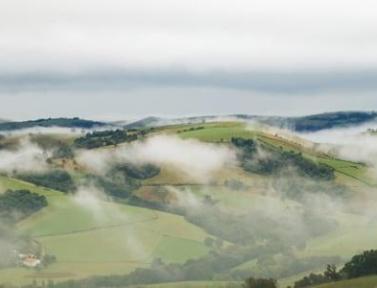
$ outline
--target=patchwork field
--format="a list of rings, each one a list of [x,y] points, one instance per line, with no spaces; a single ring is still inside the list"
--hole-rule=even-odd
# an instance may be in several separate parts
[[[42,245],[44,252],[56,255],[58,262],[40,272],[36,272],[23,268],[4,269],[0,271],[0,279],[5,282],[10,281],[18,283],[29,283],[31,279],[41,279],[50,278],[56,280],[61,280],[71,278],[79,278],[99,274],[123,274],[144,266],[150,264],[153,259],[160,258],[166,262],[181,262],[191,258],[199,257],[207,253],[208,249],[204,244],[204,239],[209,236],[201,229],[185,221],[182,217],[170,214],[132,206],[108,202],[98,203],[92,207],[82,206],[71,196],[67,196],[60,192],[38,187],[28,183],[1,176],[0,181],[2,189],[26,189],[46,196],[49,203],[48,207],[19,223],[18,227],[21,232],[28,232]],[[95,209],[101,206],[100,211]]]

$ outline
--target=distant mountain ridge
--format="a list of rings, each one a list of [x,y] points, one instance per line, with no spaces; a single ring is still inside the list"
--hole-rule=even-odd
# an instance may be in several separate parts
[[[347,111],[340,111],[338,112],[332,112],[296,117],[260,116],[234,115],[241,119],[248,119],[255,120],[262,123],[299,132],[313,132],[326,129],[347,127],[351,126],[360,125],[377,119],[377,112]]]
[[[125,125],[126,128],[141,128],[175,124],[193,123],[193,124],[224,119],[231,119],[247,121],[254,121],[276,127],[283,128],[298,132],[312,132],[326,129],[346,127],[364,124],[377,119],[377,112],[349,111],[340,111],[338,112],[332,112],[295,117],[271,116],[264,116],[244,114],[237,114],[222,116],[213,116],[215,115],[192,117],[188,117],[172,119],[167,119],[155,117],[148,117]]]
[[[10,131],[22,129],[41,127],[53,127],[72,128],[76,128],[89,129],[98,127],[102,127],[108,125],[107,123],[96,121],[81,119],[76,117],[74,118],[52,118],[23,121],[0,122],[0,131]]]
[[[177,124],[198,124],[206,122],[228,120],[253,121],[272,126],[298,132],[313,132],[326,129],[347,127],[361,125],[371,121],[377,121],[377,112],[373,111],[368,112],[358,111],[340,111],[338,112],[332,112],[295,117],[273,116],[266,116],[243,114],[236,114],[221,116],[213,115],[186,117],[171,119],[151,116],[132,122],[125,121],[111,122],[105,122],[82,119],[77,117],[73,118],[51,118],[23,121],[14,121],[0,120],[0,131],[10,131],[22,129],[41,127],[54,127],[88,129],[102,128],[107,126],[117,128],[135,129],[153,127]]]

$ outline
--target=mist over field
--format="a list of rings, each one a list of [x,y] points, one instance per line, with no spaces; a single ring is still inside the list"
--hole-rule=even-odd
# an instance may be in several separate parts
[[[30,143],[26,138],[13,150],[0,150],[0,172],[12,173],[16,171],[28,172],[33,171],[42,171],[47,169],[46,161],[48,157],[48,151],[44,151],[37,145]]]
[[[377,200],[375,191],[376,175],[374,122],[309,132],[297,132],[287,125],[269,126],[264,121],[215,118],[208,122],[158,124],[154,127],[122,129],[116,126],[109,130],[101,128],[78,133],[54,127],[4,134],[1,140],[0,183],[1,190],[0,199],[1,239],[2,264],[0,270],[14,269],[16,275],[33,275],[42,281],[49,274],[62,288],[71,276],[56,277],[53,271],[66,271],[68,263],[84,263],[101,266],[99,270],[82,275],[83,265],[75,272],[79,280],[75,285],[100,285],[91,276],[102,275],[113,275],[105,281],[119,281],[128,285],[201,280],[233,282],[242,281],[248,277],[278,279],[281,285],[297,282],[302,274],[322,270],[329,264],[341,267],[353,255],[367,249],[373,249],[376,238],[370,234],[377,228],[375,207]],[[28,267],[22,255],[30,255],[39,261],[37,268],[47,274],[39,274]],[[132,263],[132,268],[124,272],[122,263]],[[25,279],[15,283],[28,284]],[[32,204],[22,201],[27,197]],[[16,279],[6,275],[8,281]]]
[[[97,0],[0,0],[0,288],[356,288],[376,288],[377,284],[377,67],[376,47],[377,3],[372,0],[307,0],[231,0],[141,0],[137,1]]]
[[[175,136],[162,136],[149,137],[146,141],[133,144],[122,147],[118,147],[113,150],[105,151],[84,151],[79,154],[77,158],[79,164],[83,165],[97,172],[102,173],[111,168],[111,166],[117,163],[128,162],[137,165],[150,164],[154,164],[158,166],[165,165],[169,166],[193,178],[209,182],[213,173],[222,168],[226,165],[236,161],[235,152],[227,147],[209,144],[204,144],[194,140],[182,140]]]
[[[368,129],[376,129],[376,123],[369,123],[367,124],[350,128],[344,128],[325,130],[313,133],[309,133],[301,134],[300,136],[311,141],[322,144],[321,147],[324,151],[330,151],[341,158],[356,161],[365,162],[373,166],[375,166],[377,158],[376,141],[376,136],[369,132]],[[333,145],[326,145],[331,144]]]

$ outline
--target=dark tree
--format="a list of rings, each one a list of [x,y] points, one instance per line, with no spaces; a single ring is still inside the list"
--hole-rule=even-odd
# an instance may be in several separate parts
[[[277,288],[276,280],[272,279],[266,279],[260,278],[262,279],[256,279],[252,277],[246,279],[244,284],[243,285],[244,288]]]
[[[348,277],[346,278],[354,278],[367,275],[377,274],[377,250],[367,250],[369,251],[365,251],[361,254],[353,256],[351,260],[347,263],[345,265],[341,271],[343,273]]]

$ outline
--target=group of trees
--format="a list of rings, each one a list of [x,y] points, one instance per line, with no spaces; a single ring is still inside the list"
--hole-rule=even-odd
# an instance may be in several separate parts
[[[69,173],[63,170],[56,169],[47,172],[39,173],[35,173],[21,174],[16,176],[25,181],[32,183],[36,185],[42,186],[60,191],[67,193],[71,193],[76,190],[76,186],[73,179]]]
[[[114,166],[106,175],[97,175],[91,174],[86,176],[84,180],[85,181],[90,184],[94,184],[96,186],[101,188],[104,192],[110,196],[123,199],[130,199],[130,204],[132,200],[137,198],[133,197],[133,192],[141,186],[141,181],[155,176],[160,173],[160,168],[156,166],[148,164],[142,165],[133,165],[128,163]]]
[[[124,199],[129,198],[132,194],[132,192],[140,187],[139,182],[134,179],[129,178],[119,173],[109,174],[105,176],[94,175],[94,174],[87,175],[83,181],[100,188],[108,195],[112,197]]]
[[[325,283],[339,280],[341,277],[340,273],[337,272],[337,269],[335,265],[332,264],[330,265],[331,264],[327,265],[326,270],[321,274],[310,273],[308,276],[305,276],[301,279],[295,282],[294,287],[294,288],[298,288],[309,287],[315,285],[319,285]]]
[[[346,275],[347,278],[354,278],[362,276],[371,275],[377,275],[377,250],[369,250],[359,254],[352,257],[351,261],[345,264],[340,273]]]
[[[118,130],[95,131],[96,132],[87,133],[85,136],[75,139],[74,143],[74,147],[88,149],[92,149],[104,146],[112,145],[116,145],[120,143],[126,142],[130,142],[138,139],[138,134],[134,132],[130,133],[125,130],[117,129]]]
[[[8,222],[14,222],[26,217],[48,205],[47,200],[45,196],[34,193],[27,190],[7,190],[6,192],[0,195],[0,220]]]
[[[337,281],[343,279],[351,279],[363,276],[373,275],[377,275],[377,250],[367,250],[360,254],[353,256],[351,260],[344,265],[343,268],[338,271],[335,265],[328,265],[324,273],[320,274],[316,274],[312,273],[297,281],[294,286],[296,288],[311,287],[309,286],[318,285],[324,283]]]
[[[69,159],[74,157],[74,152],[71,146],[67,145],[59,145],[57,149],[54,150],[53,154],[53,158],[67,158]]]
[[[275,279],[266,279],[262,278],[256,279],[252,277],[250,277],[246,279],[244,285],[243,283],[243,288],[277,288],[277,283]]]
[[[239,157],[242,165],[245,170],[254,173],[271,175],[270,174],[289,172],[289,168],[293,168],[297,174],[301,176],[319,180],[331,180],[335,178],[334,170],[327,165],[316,163],[304,157],[301,153],[292,151],[286,151],[282,149],[278,150],[270,147],[262,143],[257,142],[256,140],[240,138],[232,138],[231,143],[241,151]]]
[[[140,180],[143,180],[154,177],[160,173],[160,168],[157,166],[150,164],[139,165],[135,165],[128,163],[124,164],[122,164],[118,165],[113,168],[113,171],[118,172],[122,172],[126,175],[132,178]]]

